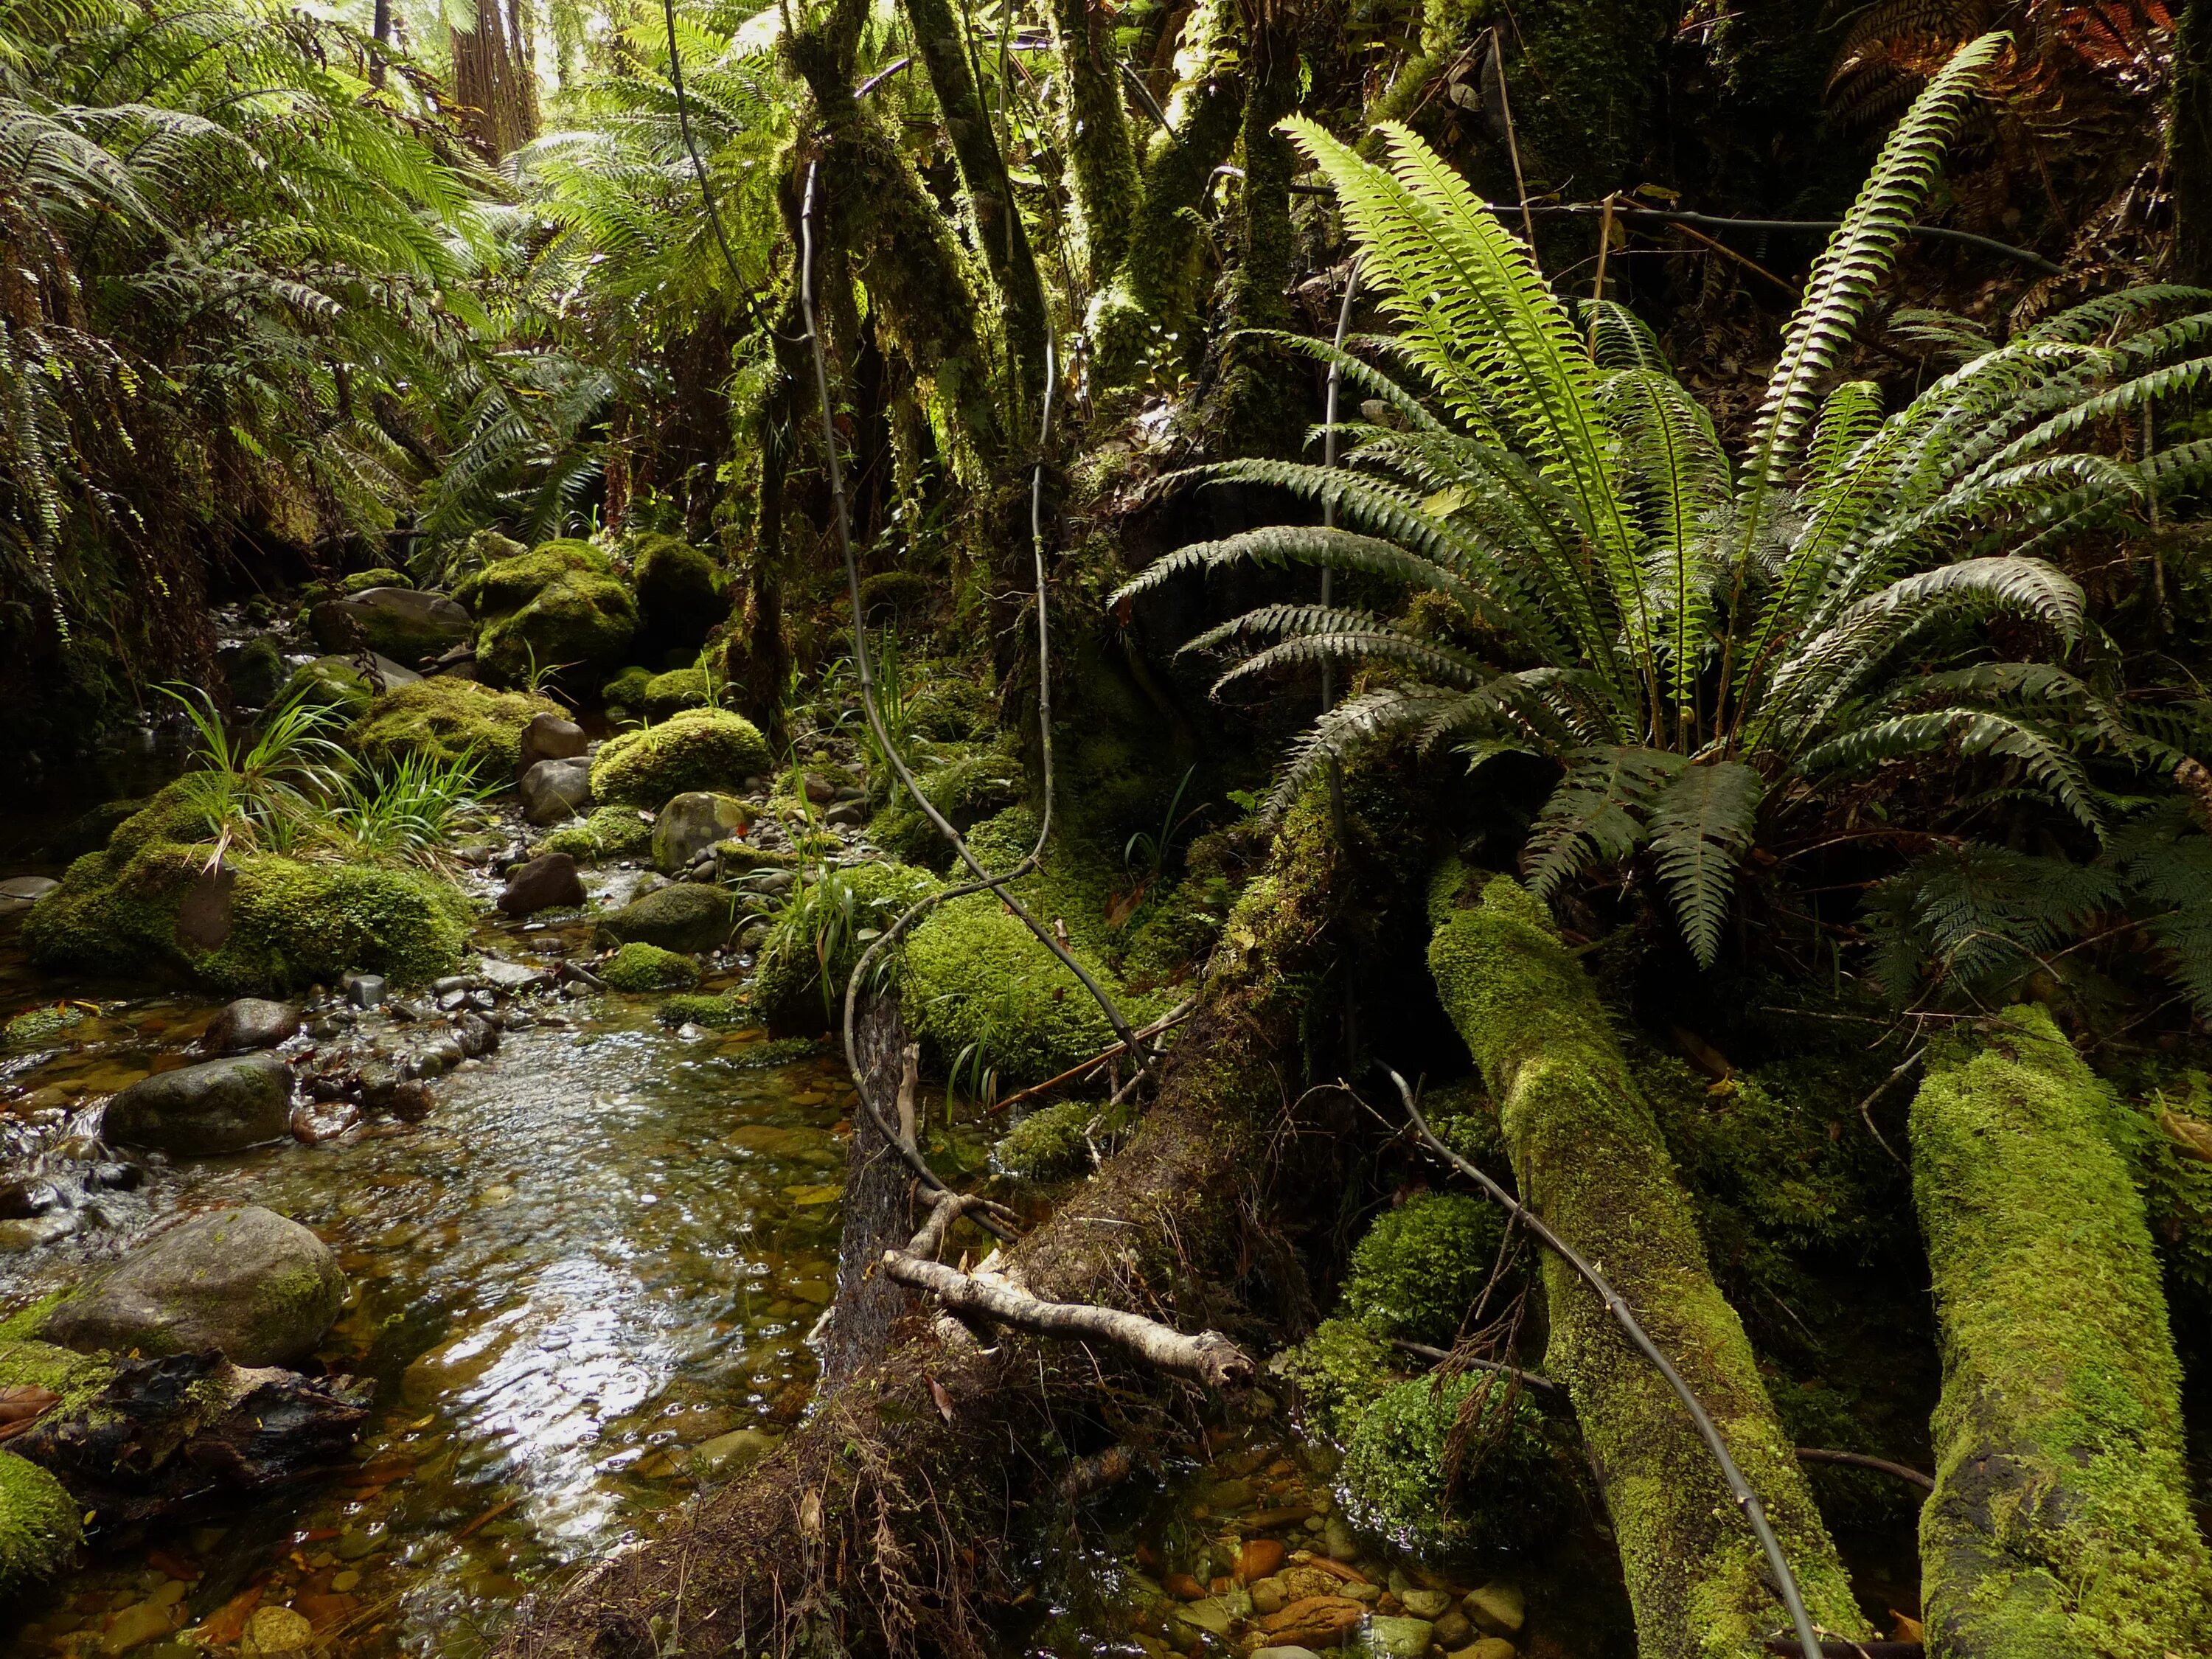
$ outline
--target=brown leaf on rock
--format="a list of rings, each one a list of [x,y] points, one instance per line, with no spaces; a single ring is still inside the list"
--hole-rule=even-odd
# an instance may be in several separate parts
[[[2212,1164],[2212,1126],[2168,1109],[2161,1112],[2159,1121],[2161,1127],[2172,1141],[2182,1156]]]

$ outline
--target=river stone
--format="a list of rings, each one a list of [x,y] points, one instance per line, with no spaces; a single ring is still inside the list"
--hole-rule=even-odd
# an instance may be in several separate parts
[[[507,884],[497,900],[498,908],[511,917],[520,918],[546,908],[581,907],[585,902],[585,891],[574,858],[567,853],[551,851],[514,867],[508,873]],[[526,981],[535,975],[525,975]]]
[[[537,763],[546,760],[571,759],[583,756],[588,743],[582,726],[549,712],[542,712],[532,716],[524,730],[520,741],[520,769],[526,772]]]
[[[344,1279],[330,1249],[310,1230],[259,1206],[200,1214],[157,1236],[52,1313],[41,1337],[79,1351],[140,1352],[150,1356],[219,1351],[234,1364],[248,1367],[292,1364],[311,1352],[337,1318],[343,1295]]]
[[[247,1624],[239,1650],[242,1659],[276,1659],[279,1656],[305,1653],[315,1642],[313,1626],[305,1616],[285,1607],[263,1607],[256,1609]]]
[[[1468,1593],[1462,1602],[1462,1611],[1476,1626],[1492,1635],[1508,1636],[1519,1632],[1525,1620],[1525,1597],[1519,1586],[1501,1581],[1493,1581]]]
[[[301,1018],[298,1008],[285,1003],[258,998],[241,998],[228,1005],[216,1017],[204,1036],[204,1047],[219,1054],[229,1055],[273,1047],[292,1036]]]
[[[780,1443],[778,1437],[755,1428],[742,1428],[714,1437],[693,1449],[687,1457],[696,1472],[713,1478],[738,1474],[774,1450]]]
[[[39,876],[19,876],[0,880],[0,917],[26,911],[36,902],[60,884],[54,878]]]
[[[411,662],[436,656],[473,636],[476,623],[465,609],[445,595],[394,586],[382,586],[316,605],[310,615],[310,629],[324,651],[348,655],[364,642],[372,651]]]
[[[292,1076],[289,1067],[274,1054],[262,1051],[240,1056],[218,1059],[153,1075],[125,1089],[111,1099],[106,1112],[104,1138],[116,1144],[154,1148],[184,1157],[232,1152],[278,1139],[289,1133]]]
[[[1511,1642],[1500,1638],[1486,1637],[1476,1641],[1468,1646],[1451,1652],[1449,1659],[1516,1659],[1516,1650]]]
[[[681,952],[699,952],[718,948],[726,941],[734,923],[730,896],[715,885],[678,883],[659,889],[600,919],[599,932],[605,940],[617,945],[641,942]]]
[[[1312,1650],[1302,1646],[1286,1645],[1263,1647],[1254,1650],[1249,1659],[1320,1659],[1320,1656]]]
[[[553,975],[544,968],[486,955],[479,957],[479,972],[482,977],[503,995],[517,995],[539,988],[552,982]]]
[[[1431,1641],[1432,1626],[1428,1619],[1376,1614],[1368,1621],[1367,1634],[1370,1650],[1377,1655],[1389,1656],[1390,1659],[1423,1659]]]
[[[1439,1590],[1408,1588],[1398,1592],[1400,1600],[1407,1613],[1415,1617],[1434,1621],[1442,1618],[1450,1609],[1452,1599],[1449,1594]]]
[[[694,860],[726,840],[742,836],[751,822],[751,812],[744,802],[732,796],[708,792],[693,792],[675,796],[659,814],[653,828],[651,847],[654,866],[665,874],[675,875],[688,868]]]
[[[1350,1525],[1340,1516],[1332,1515],[1326,1519],[1323,1537],[1325,1553],[1333,1559],[1347,1562],[1355,1559],[1359,1553],[1358,1540]]]
[[[587,813],[594,803],[590,784],[591,762],[580,757],[540,760],[521,775],[519,787],[526,820],[535,825],[549,825]]]
[[[1454,1608],[1447,1611],[1435,1620],[1433,1637],[1437,1644],[1448,1650],[1454,1650],[1468,1641],[1474,1633],[1472,1626],[1462,1613]]]

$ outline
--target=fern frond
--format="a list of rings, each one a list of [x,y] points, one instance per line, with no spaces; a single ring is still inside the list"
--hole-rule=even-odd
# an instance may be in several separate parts
[[[1737,870],[1752,842],[1765,785],[1758,771],[1741,763],[1724,759],[1687,765],[1674,775],[1652,801],[1649,837],[1661,881],[1669,893],[1677,920],[1699,966],[1710,968],[1716,959]]]

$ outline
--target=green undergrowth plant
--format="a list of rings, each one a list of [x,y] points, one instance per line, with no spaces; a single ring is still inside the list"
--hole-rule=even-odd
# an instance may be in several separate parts
[[[1283,490],[1334,510],[1338,526],[1278,525],[1172,552],[1121,590],[1118,604],[1188,574],[1238,566],[1333,569],[1365,591],[1397,587],[1421,596],[1412,615],[1292,601],[1263,605],[1202,635],[1186,649],[1247,649],[1218,690],[1290,668],[1364,665],[1368,678],[1297,741],[1272,798],[1278,807],[1327,766],[1389,739],[1457,749],[1473,767],[1520,752],[1558,768],[1522,854],[1528,885],[1547,900],[1599,866],[1656,890],[1700,964],[1715,961],[1746,857],[1791,813],[1813,813],[1838,781],[1893,764],[1960,769],[2048,805],[2060,830],[2094,842],[2109,831],[2117,800],[2170,775],[2203,726],[2185,709],[2123,696],[2114,656],[2087,618],[2082,590],[2051,561],[2073,539],[2169,514],[2212,471],[2212,443],[2191,440],[2144,456],[2112,439],[2118,427],[2212,376],[2212,294],[2162,286],[2097,298],[1973,352],[1895,411],[1872,383],[1835,376],[2003,36],[1971,44],[1933,77],[1888,139],[1856,201],[1813,270],[1741,455],[1733,459],[1641,321],[1610,303],[1577,314],[1553,295],[1521,240],[1418,136],[1385,125],[1389,165],[1373,164],[1303,119],[1285,125],[1334,188],[1371,292],[1396,332],[1354,345],[1403,369],[1402,381],[1322,342],[1280,337],[1338,368],[1383,416],[1350,426],[1344,467],[1237,459],[1197,476]]]

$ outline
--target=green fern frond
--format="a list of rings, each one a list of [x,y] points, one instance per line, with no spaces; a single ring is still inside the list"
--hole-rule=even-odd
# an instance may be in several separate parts
[[[1668,892],[1677,920],[1699,966],[1710,968],[1715,962],[1737,870],[1753,839],[1765,783],[1757,771],[1742,763],[1723,759],[1689,765],[1675,774],[1651,802],[1649,839],[1662,884]]]

